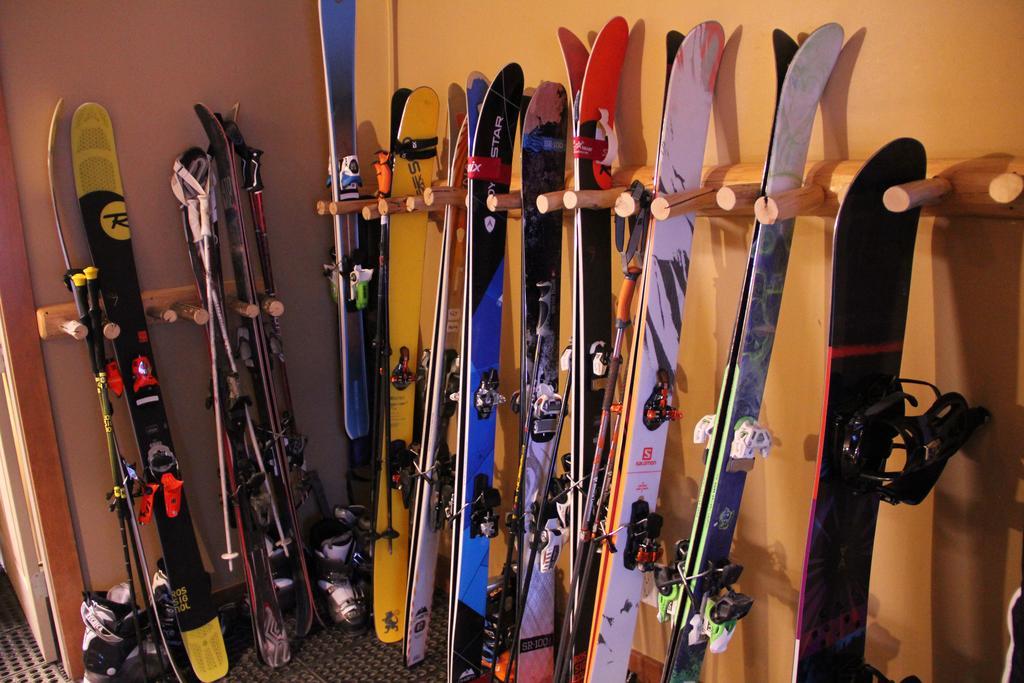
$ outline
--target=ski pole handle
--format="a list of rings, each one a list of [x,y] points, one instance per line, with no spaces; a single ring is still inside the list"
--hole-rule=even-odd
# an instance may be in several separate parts
[[[635,265],[629,267],[627,270],[619,292],[616,310],[616,326],[622,328],[628,327],[630,323],[630,311],[632,299],[636,288],[637,281],[641,273],[641,268]]]
[[[100,333],[103,327],[102,312],[100,307],[99,270],[92,265],[83,269],[83,273],[88,293],[89,333],[88,337],[93,364],[94,374],[99,374],[104,365],[104,348]]]

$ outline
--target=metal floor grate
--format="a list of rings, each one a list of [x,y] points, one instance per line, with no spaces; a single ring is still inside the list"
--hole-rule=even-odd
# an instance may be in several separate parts
[[[298,644],[293,651],[292,662],[278,669],[271,669],[259,663],[250,640],[240,642],[237,636],[229,639],[228,646],[231,665],[228,680],[241,682],[352,683],[379,681],[388,683],[411,682],[433,682],[446,680],[446,646],[447,596],[439,596],[435,600],[434,617],[431,621],[428,658],[413,669],[406,669],[403,663],[401,644],[385,644],[378,641],[372,630],[361,633],[349,633],[338,627],[322,629]],[[241,627],[235,631],[248,632]]]
[[[389,683],[445,681],[447,598],[439,595],[435,602],[435,615],[431,622],[428,658],[412,670],[403,667],[401,644],[384,644],[378,641],[373,632],[350,633],[338,627],[323,628],[295,646],[291,663],[277,670],[260,664],[253,649],[246,616],[237,617],[227,641],[231,666],[227,680],[248,683],[357,683],[379,681]],[[66,683],[70,681],[60,664],[45,662],[32,636],[6,574],[0,569],[0,681],[7,683]]]
[[[24,617],[6,573],[0,569],[0,681],[15,683],[64,683],[70,680],[59,663],[48,663],[44,661]]]

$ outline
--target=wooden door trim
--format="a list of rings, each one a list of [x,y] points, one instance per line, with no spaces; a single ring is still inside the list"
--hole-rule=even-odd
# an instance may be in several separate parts
[[[30,503],[35,505],[43,545],[42,552],[56,631],[66,672],[75,680],[84,675],[80,645],[84,631],[79,612],[83,582],[79,556],[66,492],[61,474],[63,468],[57,441],[41,346],[35,320],[35,303],[30,276],[4,96],[0,86],[0,320],[6,333],[10,365],[7,369],[15,404],[9,407],[19,413],[22,434],[15,436],[23,439],[29,471],[25,473]]]

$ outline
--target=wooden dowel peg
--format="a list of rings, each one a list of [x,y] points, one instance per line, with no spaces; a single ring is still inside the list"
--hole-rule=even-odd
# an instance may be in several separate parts
[[[758,198],[754,205],[754,212],[757,220],[764,224],[769,225],[801,215],[806,215],[821,206],[825,200],[824,189],[818,185],[806,185],[771,196]]]
[[[373,203],[365,204],[361,209],[361,215],[366,220],[372,220],[379,219],[382,215],[379,209],[380,207],[379,203],[375,200]]]
[[[265,313],[273,317],[281,317],[284,313],[284,305],[282,301],[276,297],[264,296],[260,296],[260,307]]]
[[[428,207],[425,201],[424,196],[420,195],[410,195],[406,200],[405,208],[407,212],[425,211]]]
[[[753,208],[755,202],[761,194],[760,185],[756,183],[743,183],[723,186],[719,189],[715,196],[716,204],[721,210],[729,212]]]
[[[107,339],[112,341],[120,335],[121,329],[119,325],[110,321],[106,321],[103,328],[103,336]]]
[[[367,206],[376,204],[376,198],[365,198],[335,202],[326,202],[329,215],[346,215],[360,212]]]
[[[326,200],[318,200],[315,205],[315,212],[319,215],[329,215],[329,208],[328,206],[330,202]]]
[[[146,313],[152,320],[168,323],[175,323],[178,319],[178,314],[171,308],[161,308],[154,306],[146,307]]]
[[[573,190],[566,191],[563,198],[565,208],[570,210],[579,209],[594,209],[611,208],[622,193],[626,191],[627,187],[615,187],[605,190],[583,190],[579,191]]]
[[[423,201],[426,206],[434,208],[443,206],[464,204],[466,200],[466,190],[462,188],[448,187],[434,187],[425,189],[423,196]]]
[[[542,194],[537,196],[536,201],[537,210],[542,214],[559,210],[564,209],[564,198],[565,192],[561,190]]]
[[[1002,204],[1008,204],[1016,201],[1024,192],[1024,176],[1018,173],[1009,172],[1007,173],[1002,173],[993,178],[989,184],[988,191],[989,196],[995,201]]]
[[[226,305],[233,311],[239,315],[246,318],[255,319],[259,314],[260,309],[257,304],[244,302],[233,296],[226,296]]]
[[[78,341],[84,340],[88,335],[88,329],[84,324],[77,320],[63,320],[58,324],[58,329],[69,336]]]
[[[716,192],[713,188],[701,187],[695,189],[656,197],[651,204],[651,213],[654,218],[661,221],[680,215],[716,207]]]
[[[522,207],[522,198],[519,192],[514,193],[489,195],[486,201],[487,209],[492,212],[499,211],[506,211],[514,209],[518,209]]]
[[[935,204],[952,191],[953,186],[949,180],[939,177],[933,177],[906,183],[890,187],[883,193],[883,204],[890,212],[899,213],[928,204]]]
[[[377,209],[381,216],[388,215],[395,212],[402,212],[406,210],[406,197],[392,197],[390,198],[380,198],[377,203]]]
[[[190,320],[197,325],[206,325],[209,320],[209,312],[205,309],[193,303],[181,302],[175,302],[170,307],[181,317]]]
[[[628,218],[636,215],[639,211],[639,204],[630,192],[623,192],[617,197],[613,206],[613,210],[616,215],[623,218]]]

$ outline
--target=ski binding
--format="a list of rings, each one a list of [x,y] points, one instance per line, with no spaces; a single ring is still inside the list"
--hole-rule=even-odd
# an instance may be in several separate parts
[[[695,426],[693,434],[693,442],[697,444],[709,442],[713,438],[716,425],[716,414],[709,414],[702,417]]]
[[[498,534],[498,517],[495,511],[501,502],[500,492],[489,484],[487,475],[480,473],[474,479],[474,484],[473,488],[474,494],[470,507],[470,538],[480,537],[493,538]]]
[[[627,539],[623,559],[623,563],[626,568],[632,570],[649,571],[654,569],[654,565],[661,553],[661,545],[659,539],[663,522],[662,516],[650,511],[650,507],[646,500],[640,499],[632,504],[630,520],[628,526]]]
[[[349,284],[349,301],[354,303],[356,310],[364,310],[367,306],[369,302],[369,283],[374,273],[374,269],[366,269],[356,263],[348,274]]]
[[[474,405],[479,419],[483,420],[490,417],[495,407],[505,402],[505,397],[498,393],[498,378],[496,369],[491,369],[484,372],[479,386],[474,395]]]
[[[734,437],[731,445],[730,458],[727,471],[731,472],[752,470],[753,460],[756,454],[760,454],[763,458],[767,458],[772,442],[771,436],[768,430],[751,418],[741,418],[737,423],[734,433]]]
[[[657,373],[657,380],[651,394],[644,405],[643,423],[648,430],[654,431],[666,422],[678,420],[682,417],[682,412],[671,406],[672,398],[671,388],[672,384],[671,375],[667,370],[659,369]]]

